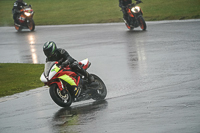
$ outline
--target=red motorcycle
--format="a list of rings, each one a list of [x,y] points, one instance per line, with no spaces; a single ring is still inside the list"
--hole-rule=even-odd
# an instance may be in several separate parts
[[[136,1],[135,5],[134,3],[130,4],[126,7],[126,12],[128,13],[128,17],[126,21],[123,17],[123,21],[124,20],[126,26],[127,26],[128,29],[132,30],[137,27],[138,27],[139,25],[142,30],[146,30],[147,26],[146,27],[146,23],[143,17],[143,12],[139,6],[135,6],[138,4],[143,2],[140,0],[134,0]]]
[[[92,99],[95,100],[102,100],[106,97],[107,93],[107,91],[106,87],[104,83],[97,75],[93,74],[90,74],[94,77],[95,81],[89,84],[88,83],[87,78],[86,78],[82,75],[78,73],[73,72],[69,66],[68,66],[64,68],[60,67],[61,61],[56,62],[55,61],[51,62],[46,62],[44,71],[40,78],[40,80],[50,87],[49,89],[50,95],[54,102],[58,105],[62,107],[69,107],[72,103],[73,102],[77,102],[79,101]],[[79,65],[85,70],[89,68],[91,64],[88,59],[86,59],[81,61],[80,60]]]
[[[14,24],[15,28],[17,31],[21,31],[23,29],[30,29],[30,31],[34,31],[35,27],[35,24],[33,18],[34,12],[30,5],[28,6],[23,7],[20,11],[22,12],[21,13],[19,17],[18,17],[20,24],[16,24],[16,23]]]

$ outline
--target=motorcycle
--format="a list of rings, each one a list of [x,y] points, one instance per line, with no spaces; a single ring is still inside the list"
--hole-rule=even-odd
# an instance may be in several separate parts
[[[19,15],[18,19],[20,23],[21,24],[16,24],[16,23],[14,24],[15,28],[17,31],[21,31],[23,29],[31,29],[29,30],[34,31],[35,27],[35,24],[33,18],[34,12],[31,6],[31,5],[27,6],[22,7],[20,16]]]
[[[60,66],[62,59],[59,61],[52,61],[46,62],[44,71],[41,76],[40,79],[44,84],[50,87],[49,90],[50,95],[54,102],[58,105],[62,107],[69,107],[72,103],[73,102],[78,102],[80,101],[92,99],[98,101],[98,100],[102,100],[106,97],[107,93],[107,91],[106,87],[104,83],[97,75],[93,74],[91,74],[94,78],[94,82],[93,82],[89,84],[87,78],[82,75],[78,73],[73,72],[69,66],[63,67]],[[83,69],[87,70],[90,66],[91,64],[88,59],[85,59],[81,61],[80,60],[79,64]]]
[[[143,17],[143,12],[139,6],[135,6],[138,4],[143,2],[140,0],[134,0],[136,1],[135,5],[134,3],[127,5],[126,10],[127,14],[128,12],[128,17],[126,21],[123,17],[123,21],[124,20],[126,26],[129,30],[133,30],[133,29],[138,27],[139,25],[142,30],[146,30],[147,26],[146,27],[146,23]]]

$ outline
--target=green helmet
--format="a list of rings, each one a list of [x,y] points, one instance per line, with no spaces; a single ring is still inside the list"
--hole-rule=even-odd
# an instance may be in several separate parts
[[[57,48],[56,44],[52,41],[49,41],[45,43],[43,47],[44,54],[48,57],[51,57],[55,52],[55,51]]]

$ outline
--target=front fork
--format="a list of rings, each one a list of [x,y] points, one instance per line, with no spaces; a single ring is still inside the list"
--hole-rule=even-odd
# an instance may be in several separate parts
[[[134,14],[134,18],[132,17],[130,17],[130,21],[132,21],[132,25],[134,25],[134,27],[138,27],[140,23],[138,20],[139,17],[143,15],[140,13],[137,14]]]
[[[62,96],[63,95],[67,94],[67,90],[65,88],[63,84],[63,82],[60,78],[59,81],[53,83],[56,83],[58,87],[61,92]]]
[[[59,82],[55,82],[57,85],[60,91],[60,90],[62,95],[64,95],[67,94],[67,91],[68,91],[65,87],[62,80],[61,79],[59,79]],[[78,97],[80,93],[80,88],[77,87],[74,88],[74,92],[73,92],[74,97]],[[81,80],[79,79],[79,80]],[[80,77],[79,77],[80,78]]]

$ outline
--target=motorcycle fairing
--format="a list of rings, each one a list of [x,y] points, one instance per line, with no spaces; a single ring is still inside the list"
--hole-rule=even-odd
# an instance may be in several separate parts
[[[127,8],[127,13],[128,13],[130,17],[134,17],[134,16],[131,11],[131,9]]]
[[[83,68],[84,69],[88,68],[89,62],[88,58],[85,59],[79,62],[81,66],[83,64],[84,65]]]
[[[60,69],[61,68],[57,67],[56,63],[50,70],[49,75],[47,75],[49,80],[51,80],[54,76],[54,75],[58,74],[57,73]]]
[[[69,76],[65,74],[63,75],[59,77],[57,77],[65,81],[71,85],[72,86],[77,86],[75,82],[72,77]]]
[[[30,12],[28,13],[33,12],[33,9],[29,8],[27,8],[23,10],[25,11],[23,12]]]
[[[53,71],[57,71],[57,73],[52,77],[52,81],[55,77],[56,80],[56,78],[61,79],[66,82],[72,86],[78,86],[76,83],[76,79],[71,76],[75,74],[75,73],[71,71],[67,71],[63,70],[59,71],[60,69],[60,68],[56,66],[54,70],[54,68],[50,70],[53,72]],[[61,91],[63,90],[63,85],[61,84],[61,80],[60,82],[53,82],[49,84],[51,84],[56,83]]]
[[[56,74],[57,74],[60,69],[60,68],[55,65],[57,64],[51,65],[52,64],[55,62],[51,63],[53,62],[49,62],[45,64],[45,69],[40,78],[41,81],[45,83],[49,81],[47,80],[51,80],[54,76]]]
[[[58,76],[60,77],[57,77],[65,81],[71,85],[72,86],[78,86],[80,79],[80,77],[77,78],[79,79],[72,78],[77,75],[75,72],[70,71],[70,68],[66,67],[68,68],[66,68],[63,70],[62,71],[62,75]],[[83,67],[83,69],[87,69],[89,64],[89,62],[88,58],[85,59],[79,62],[80,65],[85,65],[81,67]]]
[[[20,23],[23,23],[25,20],[26,19],[25,15],[21,14],[19,18]]]
[[[66,82],[72,86],[78,86],[79,83],[80,78],[81,77],[78,78],[79,80],[77,80],[78,82],[77,84],[75,83],[76,79],[67,75],[65,71],[62,75],[63,76],[60,76],[57,78],[61,79]],[[52,84],[56,83],[58,87],[60,90],[61,92],[64,88],[62,81],[59,82],[57,81],[49,83]],[[56,73],[59,74],[57,75],[54,76],[57,77],[59,75],[60,75],[60,73]],[[74,72],[71,72],[72,75]]]
[[[45,83],[46,82],[48,82],[46,78],[45,77],[45,76],[43,72],[40,78],[41,81]]]
[[[68,67],[65,68],[60,71],[60,68],[55,64],[54,63],[56,62],[47,62],[45,65],[45,72],[41,75],[40,80],[46,84],[47,85],[55,84],[56,83],[61,91],[63,90],[63,86],[61,82],[63,81],[58,81],[50,82],[48,81],[53,80],[57,78],[58,78],[68,83],[69,85],[74,86],[78,86],[80,81],[80,77],[79,75],[77,79],[73,78],[78,75],[75,72],[71,71],[72,70]],[[88,58],[86,59],[85,59],[79,62],[80,65],[83,65],[83,69],[87,69],[89,66],[89,62]]]

